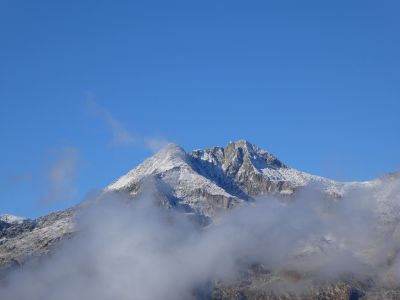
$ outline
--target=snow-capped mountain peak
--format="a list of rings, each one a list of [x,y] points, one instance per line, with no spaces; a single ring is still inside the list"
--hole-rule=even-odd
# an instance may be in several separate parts
[[[178,203],[195,212],[209,216],[215,214],[216,210],[233,206],[243,201],[248,201],[267,193],[291,194],[299,187],[313,183],[317,183],[330,192],[339,193],[341,185],[331,180],[321,177],[308,174],[289,167],[272,154],[245,140],[234,141],[223,147],[214,147],[201,150],[195,150],[188,153],[181,147],[175,144],[170,144],[107,187],[104,191],[125,191],[136,197],[144,183],[150,178],[162,197],[168,199],[168,202]]]

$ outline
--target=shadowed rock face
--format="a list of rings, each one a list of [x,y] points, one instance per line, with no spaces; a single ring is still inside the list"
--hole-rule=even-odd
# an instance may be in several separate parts
[[[153,191],[151,197],[160,205],[168,209],[175,209],[184,213],[189,213],[202,225],[210,224],[219,211],[233,208],[244,202],[256,201],[257,197],[268,194],[281,195],[288,198],[299,188],[306,186],[314,186],[328,197],[339,197],[345,192],[347,187],[359,183],[340,183],[296,170],[287,166],[270,153],[244,140],[240,140],[223,147],[215,147],[202,150],[197,150],[187,153],[179,146],[171,144],[104,189],[105,193],[127,193],[133,199],[149,190]],[[273,286],[288,281],[303,281],[302,275],[288,272],[272,273],[260,267],[251,267],[239,280],[229,283],[216,283],[205,292],[201,292],[194,298],[203,299],[357,299],[364,295],[364,299],[386,299],[384,298],[371,298],[375,295],[381,296],[394,291],[382,290],[371,292],[371,288],[349,281],[321,284],[313,283],[307,292],[277,293],[273,291]],[[79,207],[58,212],[33,220],[22,220],[13,223],[0,220],[0,267],[5,275],[7,268],[16,268],[28,259],[48,254],[58,242],[71,236],[75,232],[74,216]]]
[[[294,190],[289,181],[283,180],[275,180],[262,174],[263,169],[279,170],[280,169],[289,169],[274,156],[267,152],[262,150],[246,141],[242,140],[235,143],[229,143],[225,148],[217,147],[204,150],[193,151],[190,155],[193,160],[193,164],[199,166],[197,169],[200,174],[218,183],[221,187],[240,198],[247,200],[267,192],[279,192],[286,188]]]

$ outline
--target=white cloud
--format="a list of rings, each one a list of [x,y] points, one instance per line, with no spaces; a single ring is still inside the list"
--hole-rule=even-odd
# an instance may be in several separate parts
[[[71,239],[64,242],[58,250],[39,264],[26,265],[21,272],[16,272],[9,277],[8,284],[0,288],[1,295],[7,300],[92,299],[100,300],[117,299],[140,299],[144,300],[171,299],[190,299],[194,290],[205,286],[214,279],[229,280],[237,278],[243,268],[254,263],[261,263],[269,270],[293,270],[302,274],[297,283],[280,280],[268,287],[285,290],[307,289],[313,280],[336,279],[343,274],[352,273],[354,281],[370,278],[377,284],[385,285],[388,281],[399,282],[399,223],[388,223],[387,234],[381,234],[376,214],[385,202],[397,204],[398,210],[400,184],[398,179],[384,183],[375,189],[356,190],[341,200],[328,199],[322,194],[305,190],[289,202],[283,202],[273,198],[268,198],[236,208],[219,216],[218,221],[205,228],[199,228],[181,213],[156,206],[153,196],[145,196],[132,202],[121,195],[102,195],[94,205],[82,210],[77,220],[78,233]]]

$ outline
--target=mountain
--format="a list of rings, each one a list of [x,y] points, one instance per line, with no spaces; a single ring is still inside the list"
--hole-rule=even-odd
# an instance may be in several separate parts
[[[267,194],[291,195],[300,187],[316,185],[327,193],[333,196],[340,196],[344,191],[346,184],[336,182],[332,180],[302,172],[287,166],[272,154],[244,140],[240,140],[236,142],[231,142],[225,147],[215,147],[202,150],[197,150],[187,153],[178,145],[170,144],[158,153],[104,189],[109,192],[127,192],[134,198],[142,192],[142,188],[150,184],[157,190],[157,194],[163,204],[169,207],[179,207],[191,212],[209,217],[215,215],[218,210],[232,208],[245,201],[254,201],[257,197]]]
[[[168,209],[174,209],[189,215],[196,216],[201,225],[210,224],[219,213],[269,195],[285,201],[292,199],[296,192],[306,187],[319,191],[325,197],[334,201],[357,189],[368,189],[372,191],[384,182],[381,178],[365,182],[339,182],[300,171],[288,166],[272,154],[245,140],[240,140],[221,147],[215,147],[187,152],[178,145],[170,144],[135,168],[103,189],[102,194],[126,194],[132,199],[151,193],[151,197],[157,200],[158,204]],[[48,254],[59,241],[71,237],[75,231],[74,217],[81,208],[90,204],[84,202],[78,206],[32,220],[6,215],[0,215],[0,267],[6,275],[8,269],[23,265],[26,261]],[[213,292],[216,299],[275,299],[255,293],[252,297],[242,296],[254,293],[251,289],[252,284],[260,280],[271,280],[275,275],[257,265],[249,270],[245,280],[233,285],[219,285]],[[353,285],[346,282],[338,282],[317,291],[319,299],[346,299],[357,296],[359,285]],[[394,224],[390,230],[395,231],[400,214],[395,204],[386,202],[379,205],[378,210],[383,224]],[[388,175],[389,179],[398,180],[400,176],[396,174]],[[298,274],[288,272],[284,276],[297,278]]]

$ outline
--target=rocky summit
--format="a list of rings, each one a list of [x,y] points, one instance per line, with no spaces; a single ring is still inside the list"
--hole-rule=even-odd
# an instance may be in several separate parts
[[[105,191],[122,192],[127,192],[133,197],[137,196],[145,184],[151,182],[158,192],[157,194],[167,206],[176,207],[183,207],[191,212],[210,217],[214,216],[218,210],[231,208],[245,201],[254,201],[257,197],[267,194],[291,195],[297,188],[309,185],[317,185],[323,190],[332,195],[340,195],[346,187],[346,183],[339,183],[322,177],[316,176],[288,167],[272,154],[244,140],[232,142],[225,147],[215,147],[202,150],[197,150],[187,153],[178,145],[170,144],[158,153],[107,187]]]
[[[272,195],[280,199],[292,199],[301,188],[310,187],[319,191],[334,202],[350,191],[356,189],[368,189],[372,191],[383,182],[380,178],[366,182],[340,182],[303,172],[288,166],[272,154],[244,140],[229,143],[224,147],[215,147],[187,152],[178,145],[170,144],[135,168],[103,189],[102,193],[127,194],[132,200],[149,191],[159,204],[167,209],[175,209],[185,214],[194,215],[205,224],[210,224],[220,212],[232,209],[244,203],[256,201],[260,198]],[[372,283],[355,281],[350,277],[337,282],[312,283],[312,293],[303,294],[294,292],[280,293],[278,297],[268,286],[275,280],[294,282],[300,281],[305,275],[289,270],[272,271],[265,268],[260,264],[254,264],[244,272],[241,278],[232,282],[213,282],[212,288],[199,291],[194,297],[200,299],[384,299],[400,299],[390,295],[397,295],[397,285],[392,289],[380,289]],[[0,215],[0,277],[6,277],[9,270],[17,268],[32,259],[44,256],[56,250],[58,242],[74,235],[75,229],[74,217],[84,204],[32,220],[6,215]],[[380,203],[378,212],[383,224],[390,224],[390,230],[399,232],[398,226],[400,215],[393,203]],[[391,180],[399,180],[399,175],[389,175]]]

